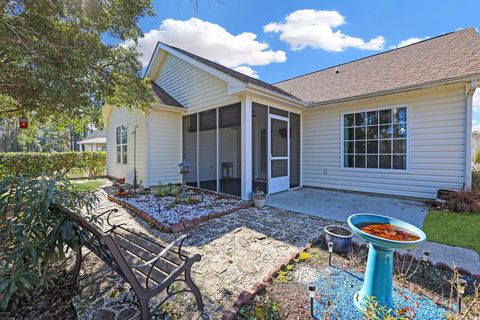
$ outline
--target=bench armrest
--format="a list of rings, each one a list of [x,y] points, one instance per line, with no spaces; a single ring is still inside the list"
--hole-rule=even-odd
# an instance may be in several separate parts
[[[178,243],[180,243],[179,248],[179,254],[184,241],[187,237],[188,239],[189,235],[182,235],[176,239],[167,246],[158,254],[153,258],[145,263],[133,266],[131,267],[134,268],[142,268],[147,266],[151,266],[151,269],[155,266],[156,262],[164,255],[173,247]]]
[[[145,263],[132,266],[132,268],[139,269],[137,268],[142,268],[148,266],[150,266],[150,268],[146,278],[146,287],[148,290],[149,286],[149,281],[151,274],[152,271],[157,263],[163,255],[164,255],[173,247],[178,243],[180,243],[179,246],[178,253],[180,257],[181,260],[184,260],[181,255],[181,248],[185,239],[189,238],[191,236],[187,235],[182,235],[176,239],[168,245],[158,254],[153,258]]]

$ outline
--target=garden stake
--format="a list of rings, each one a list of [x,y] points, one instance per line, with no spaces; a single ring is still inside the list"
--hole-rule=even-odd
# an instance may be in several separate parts
[[[461,315],[461,311],[462,297],[465,292],[465,291],[467,285],[467,281],[461,278],[458,278],[457,287],[457,313]]]
[[[328,262],[329,266],[332,266],[332,256],[334,243],[332,242],[328,242],[328,248],[329,256],[329,260]]]

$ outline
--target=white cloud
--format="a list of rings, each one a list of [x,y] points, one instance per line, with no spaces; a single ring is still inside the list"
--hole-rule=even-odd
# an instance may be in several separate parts
[[[252,77],[258,79],[259,77],[258,73],[250,67],[246,66],[240,66],[232,68],[234,69],[234,70]]]
[[[231,34],[224,28],[217,24],[212,23],[195,18],[187,20],[179,20],[169,19],[163,20],[159,28],[145,33],[144,37],[140,38],[138,44],[138,49],[142,54],[141,61],[144,66],[148,65],[149,60],[158,41],[174,46],[178,47],[231,68],[235,68],[241,72],[258,77],[258,75],[250,66],[259,66],[277,62],[278,63],[286,61],[286,52],[279,50],[275,51],[270,49],[268,44],[257,40],[257,36],[254,33],[246,32],[235,35]],[[127,43],[128,46],[133,43]]]
[[[333,30],[346,23],[345,17],[336,11],[305,9],[293,12],[285,17],[285,21],[277,23],[273,22],[264,26],[264,32],[271,32],[280,33],[280,39],[289,44],[293,50],[300,50],[308,46],[317,49],[322,49],[328,51],[337,52],[342,51],[348,48],[357,48],[365,50],[382,50],[385,40],[383,36],[378,36],[368,41],[366,41],[360,38],[347,35],[338,30]]]
[[[423,38],[415,37],[411,37],[407,39],[401,41],[396,45],[389,46],[389,49],[393,49],[403,47],[408,45],[413,44],[417,42],[425,40],[431,38],[428,36],[426,37],[421,37]]]

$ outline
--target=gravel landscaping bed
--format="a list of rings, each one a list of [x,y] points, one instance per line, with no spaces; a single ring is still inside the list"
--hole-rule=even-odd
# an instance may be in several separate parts
[[[251,203],[232,196],[207,191],[193,188],[189,188],[183,196],[178,186],[168,186],[170,189],[162,191],[161,197],[158,191],[144,191],[137,194],[130,194],[126,196],[121,196],[114,194],[109,194],[109,199],[129,209],[133,212],[155,225],[161,230],[167,232],[179,232],[204,222],[233,212],[248,207]]]

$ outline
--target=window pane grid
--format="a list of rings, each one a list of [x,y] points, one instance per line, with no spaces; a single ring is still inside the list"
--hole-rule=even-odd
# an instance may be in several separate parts
[[[405,107],[346,114],[343,116],[343,157],[344,167],[353,168],[388,169],[406,170],[407,148],[407,111]]]
[[[116,144],[116,160],[117,164],[127,164],[128,155],[127,151],[128,133],[127,127],[126,125],[122,125],[117,127],[116,128],[116,138],[115,136]]]

